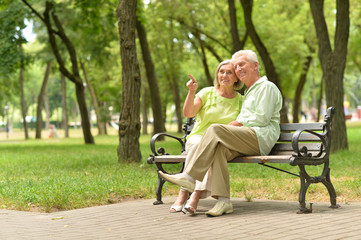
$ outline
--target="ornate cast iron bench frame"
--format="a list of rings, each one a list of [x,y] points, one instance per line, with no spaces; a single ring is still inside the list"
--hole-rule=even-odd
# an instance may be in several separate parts
[[[336,208],[340,207],[336,202],[336,193],[333,185],[330,179],[330,172],[329,161],[331,141],[331,130],[332,116],[335,110],[333,107],[329,107],[324,117],[324,121],[319,123],[294,123],[280,124],[281,131],[280,138],[273,148],[270,154],[266,156],[238,156],[228,163],[256,163],[300,178],[299,209],[299,213],[308,213],[312,212],[312,206],[310,203],[310,209],[306,208],[305,198],[308,187],[314,183],[323,183],[327,189],[330,197],[331,208]],[[166,172],[162,164],[166,164],[183,163],[179,172],[183,172],[186,155],[169,155],[162,146],[156,150],[156,142],[159,136],[165,136],[178,140],[182,147],[181,152],[185,151],[186,138],[193,128],[194,119],[188,118],[184,126],[184,137],[177,137],[164,133],[155,134],[151,139],[150,146],[152,153],[147,161],[150,164],[155,164],[159,170]],[[299,166],[299,175],[279,168],[268,165],[265,163],[287,163],[293,166]],[[156,191],[156,200],[153,205],[162,204],[162,189],[165,181],[158,176],[158,183]],[[312,165],[323,165],[323,169],[320,176],[310,176],[307,172],[305,166]]]

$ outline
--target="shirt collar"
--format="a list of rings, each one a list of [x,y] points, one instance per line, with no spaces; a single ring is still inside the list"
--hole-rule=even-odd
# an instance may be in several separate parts
[[[256,86],[263,83],[263,82],[268,81],[267,77],[265,76],[262,77],[255,82],[252,86],[245,91],[245,95],[247,95],[251,90],[255,88],[255,86]]]

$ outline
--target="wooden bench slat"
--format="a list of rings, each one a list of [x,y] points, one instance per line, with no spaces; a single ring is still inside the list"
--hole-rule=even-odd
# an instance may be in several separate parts
[[[283,144],[277,143],[271,151],[270,155],[266,156],[244,156],[238,157],[229,162],[238,163],[260,163],[264,162],[279,163],[289,163],[288,159],[291,157],[294,152],[291,144]],[[154,162],[165,163],[175,163],[184,162],[186,158],[186,155],[163,155],[154,157]],[[307,143],[299,145],[301,146],[299,147],[306,146],[308,150],[313,155],[318,154],[320,149],[322,145],[321,143]]]
[[[273,163],[288,163],[291,156],[290,154],[288,155],[282,155],[274,156],[270,155],[266,156],[243,156],[237,157],[228,163],[268,163],[266,162]],[[187,156],[183,155],[163,155],[161,156],[155,156],[154,158],[154,162],[165,163],[175,163],[184,162]]]
[[[293,151],[292,145],[291,144],[283,143],[278,143],[273,147],[272,152],[290,151]],[[306,146],[309,151],[319,151],[321,148],[322,144],[320,143],[300,143],[299,145],[300,149],[301,147]]]
[[[281,123],[280,125],[281,131],[295,131],[299,129],[305,130],[318,131],[322,131],[325,124],[325,123],[288,123]]]
[[[290,155],[294,154],[294,151],[272,151],[268,154],[271,155],[287,155],[292,156]],[[312,154],[312,156],[318,155],[319,153],[319,151],[309,151],[307,152]]]
[[[285,155],[279,156],[281,155],[275,156],[269,155],[267,156],[249,156],[237,157],[231,161],[228,162],[231,163],[288,163],[291,156],[292,155]],[[154,158],[154,162],[165,163],[175,163],[184,162],[187,156],[183,155],[164,155],[162,156],[155,156]]]
[[[312,142],[317,141],[321,141],[320,138],[312,134],[308,133],[302,133],[299,138],[298,140],[301,141],[308,141]],[[279,137],[278,141],[283,142],[291,142],[294,133],[286,133],[282,132],[280,135],[280,139]]]
[[[160,156],[155,156],[154,158],[154,162],[170,163],[174,163],[183,162],[185,161],[186,155],[162,155]]]
[[[237,157],[231,161],[228,162],[230,163],[289,163],[290,155],[286,155],[278,156],[266,155],[268,156],[245,156]]]

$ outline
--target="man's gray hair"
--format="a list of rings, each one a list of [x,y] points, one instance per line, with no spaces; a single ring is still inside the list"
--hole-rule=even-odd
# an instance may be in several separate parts
[[[246,56],[247,60],[249,60],[251,62],[255,62],[259,63],[258,60],[257,54],[254,51],[250,50],[240,50],[238,51],[232,55],[232,60],[233,60],[240,57],[241,56]]]

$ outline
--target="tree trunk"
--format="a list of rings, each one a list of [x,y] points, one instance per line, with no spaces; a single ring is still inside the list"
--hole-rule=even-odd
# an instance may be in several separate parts
[[[75,106],[74,104],[71,108],[72,117],[74,125],[74,129],[77,129],[77,117],[79,110],[77,103]]]
[[[41,134],[43,122],[42,117],[42,111],[43,105],[44,95],[46,91],[47,84],[49,77],[52,65],[52,63],[50,60],[47,64],[42,85],[40,92],[38,96],[37,109],[36,130],[36,133],[35,138],[37,139],[41,139]]]
[[[162,104],[159,91],[158,82],[156,77],[155,68],[152,60],[151,55],[148,44],[146,30],[142,24],[138,19],[136,22],[136,26],[138,34],[138,38],[141,46],[142,54],[147,76],[148,83],[152,109],[154,121],[153,124],[154,128],[153,130],[153,134],[158,133],[165,132],[165,119],[162,112]],[[160,140],[164,139],[164,137],[161,139]]]
[[[46,1],[45,6],[45,10],[43,16],[38,13],[26,0],[22,0],[32,11],[36,15],[43,21],[46,26],[49,38],[49,41],[56,59],[59,66],[59,70],[71,81],[75,84],[77,101],[80,109],[82,128],[85,144],[94,144],[94,139],[91,132],[90,126],[90,122],[87,108],[85,98],[83,82],[80,77],[76,53],[76,51],[72,43],[65,33],[62,25],[55,11],[53,2]],[[70,57],[72,71],[69,71],[66,67],[65,63],[60,53],[55,37],[55,35],[59,36],[65,46]],[[56,26],[58,30],[54,30],[52,26],[52,21]]]
[[[102,108],[101,107],[102,111],[102,115],[103,114],[105,115],[105,119],[104,124],[105,135],[108,135],[108,130],[107,132],[108,126],[108,121],[111,121],[111,113],[110,115],[109,110],[105,101],[103,102],[102,100],[101,104]]]
[[[266,74],[268,79],[274,83],[279,89],[281,93],[284,100],[282,108],[280,112],[281,118],[281,123],[285,123],[289,122],[288,117],[288,109],[282,90],[280,82],[279,76],[274,65],[269,53],[256,31],[252,21],[252,10],[253,0],[240,0],[243,7],[244,16],[245,20],[245,24],[250,37],[251,37],[252,41],[258,52],[263,62],[265,68]]]
[[[336,0],[336,28],[334,46],[334,52],[332,49],[326,22],[325,17],[323,12],[324,2],[323,0],[309,0],[318,40],[319,51],[318,53],[323,72],[323,79],[325,83],[326,100],[328,107],[331,106],[335,107],[336,111],[333,117],[332,128],[332,140],[331,151],[334,152],[341,149],[348,149],[347,134],[346,130],[345,117],[343,106],[344,93],[343,86],[343,79],[347,53],[347,46],[348,42],[350,21],[349,16],[349,0]]]
[[[44,95],[43,101],[44,99],[44,106],[46,115],[45,128],[46,129],[48,129],[50,124],[50,107],[48,93],[48,89],[46,86],[45,90]]]
[[[312,57],[310,56],[308,56],[306,61],[303,66],[301,75],[295,92],[294,102],[293,111],[293,123],[298,123],[299,121],[299,109],[301,100],[301,96],[307,77],[308,70],[309,70],[312,59]]]
[[[142,98],[142,133],[143,135],[147,135],[148,133],[147,129],[148,127],[148,111],[147,97],[148,93],[146,88],[145,87],[143,83],[142,91],[143,89]]]
[[[237,24],[237,20],[235,4],[235,0],[228,0],[228,4],[230,20],[231,30],[230,30],[232,38],[233,48],[233,52],[236,52],[242,49],[243,49],[243,47],[242,43],[239,38],[238,28]]]
[[[210,73],[207,61],[207,58],[205,52],[204,42],[201,38],[200,34],[197,30],[195,33],[195,37],[196,37],[199,43],[201,51],[202,65],[203,63],[204,70],[208,84],[211,86],[213,86],[213,78],[211,74]]]
[[[105,133],[105,124],[103,120],[102,122],[102,118],[101,116],[99,107],[97,97],[93,88],[91,85],[89,80],[87,74],[84,64],[81,60],[80,62],[81,66],[84,76],[84,78],[85,80],[90,93],[92,102],[96,116],[97,120],[98,131],[98,135],[104,135]]]
[[[64,134],[65,138],[69,138],[69,134],[68,119],[68,111],[66,101],[66,84],[65,77],[60,71],[61,79],[62,99],[62,108],[63,112],[62,117],[62,126],[64,130]]]
[[[321,118],[321,113],[320,115],[322,105],[322,101],[324,92],[324,82],[322,78],[321,80],[320,90],[320,94],[317,104],[317,122],[319,122]]]
[[[29,139],[28,128],[26,120],[27,110],[24,91],[24,64],[22,59],[21,61],[20,71],[19,78],[20,83],[21,101],[21,106],[23,123],[24,129],[25,139]],[[21,43],[19,46],[21,52],[23,52],[23,49]]]
[[[168,85],[172,92],[173,102],[175,106],[176,111],[177,125],[178,129],[177,131],[178,133],[182,133],[183,125],[183,117],[181,108],[181,104],[179,86],[179,80],[177,70],[179,68],[176,62],[174,62],[174,57],[175,55],[174,44],[172,40],[170,49],[167,49],[167,57],[164,63],[164,61],[161,62],[163,70],[166,74],[166,78],[169,79]],[[167,103],[163,103],[163,107],[167,105]],[[171,66],[170,68],[168,67]]]
[[[175,103],[177,122],[177,132],[180,133],[182,132],[183,128],[183,119],[182,115],[181,102],[179,93],[179,89],[178,80],[176,75],[173,70],[172,72],[171,70],[171,83],[173,95],[174,103]]]
[[[120,40],[120,49],[122,64],[122,103],[119,121],[119,144],[117,150],[118,158],[118,162],[125,161],[141,162],[140,143],[139,145],[140,127],[141,127],[139,114],[140,110],[140,92],[141,82],[139,66],[137,59],[135,36],[136,22],[136,14],[137,0],[119,0],[119,4],[116,11],[117,15]]]
[[[168,62],[171,63],[170,71],[166,72],[170,72],[171,86],[171,87],[173,94],[173,98],[175,106],[177,122],[177,131],[178,133],[182,133],[183,129],[183,114],[181,106],[181,101],[179,87],[179,76],[178,72],[174,66],[177,65],[173,62],[174,60],[173,56],[176,53],[174,41],[170,41],[170,49],[171,47],[170,55],[168,52],[167,59],[168,57]],[[208,47],[206,46],[209,51],[221,62],[222,61],[218,55],[212,47]],[[172,30],[172,35],[174,34],[173,31],[173,21],[171,22]]]
[[[83,132],[85,143],[90,144],[94,144],[94,140],[90,130],[91,128],[89,119],[88,115],[88,111],[85,100],[85,87],[82,85],[76,84],[75,86],[77,101],[79,105],[79,109],[81,118],[81,125]]]

